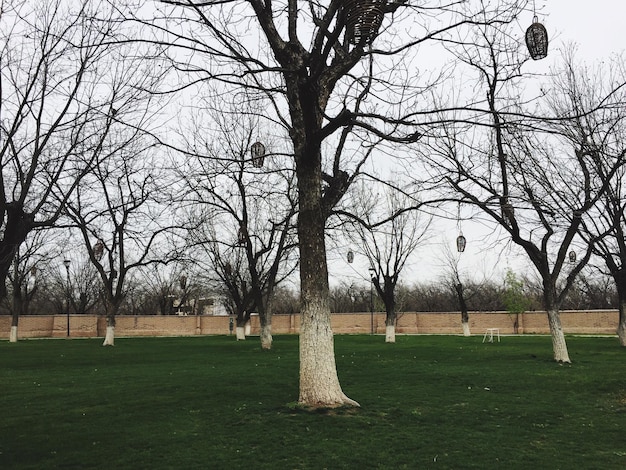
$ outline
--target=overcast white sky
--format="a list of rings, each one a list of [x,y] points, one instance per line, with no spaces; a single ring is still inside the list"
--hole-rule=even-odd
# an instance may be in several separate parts
[[[580,0],[536,0],[536,7],[544,7],[545,16],[539,13],[539,20],[547,27],[552,48],[556,47],[565,42],[578,42],[581,55],[587,60],[591,60],[608,56],[612,53],[623,51],[626,47],[626,36],[624,32],[624,20],[626,16],[626,3],[622,0],[596,0],[592,2]]]

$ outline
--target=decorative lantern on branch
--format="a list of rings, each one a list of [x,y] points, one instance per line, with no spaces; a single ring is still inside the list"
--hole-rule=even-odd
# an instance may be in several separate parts
[[[350,43],[361,45],[371,44],[375,38],[382,23],[384,15],[383,9],[387,0],[345,0],[343,8],[343,14],[345,15],[346,29],[346,36]]]
[[[260,168],[263,166],[265,154],[266,150],[264,145],[260,142],[256,142],[252,144],[251,149],[252,159],[252,163],[255,168]]]
[[[569,255],[569,259],[570,263],[575,263],[577,258],[576,252],[574,251],[570,251],[568,257]]]
[[[237,241],[239,246],[243,246],[246,244],[247,236],[247,231],[243,224],[241,224],[238,233],[238,237]]]
[[[535,60],[543,59],[547,56],[548,46],[548,36],[546,28],[538,21],[538,17],[534,15],[533,22],[526,32],[525,38],[526,40],[526,44],[532,59]]]
[[[93,252],[94,256],[97,261],[100,261],[103,255],[104,248],[104,244],[102,240],[98,238],[98,240],[93,247]]]
[[[456,240],[457,250],[460,253],[464,252],[464,251],[466,247],[466,238],[464,237],[462,233],[460,233]]]

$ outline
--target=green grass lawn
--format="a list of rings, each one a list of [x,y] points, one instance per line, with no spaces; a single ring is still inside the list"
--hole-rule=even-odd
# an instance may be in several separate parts
[[[105,469],[310,469],[387,468],[428,469],[432,468],[579,469],[626,469],[626,351],[615,338],[567,337],[573,365],[558,365],[552,361],[550,337],[504,337],[501,343],[482,344],[482,336],[399,336],[397,344],[385,344],[381,336],[336,336],[336,354],[340,380],[347,395],[361,403],[361,408],[311,412],[295,407],[298,390],[298,337],[276,336],[273,351],[262,351],[257,337],[238,343],[231,337],[156,338],[117,338],[115,348],[100,347],[101,339],[67,340],[23,340],[16,344],[0,341],[0,469],[100,468]]]

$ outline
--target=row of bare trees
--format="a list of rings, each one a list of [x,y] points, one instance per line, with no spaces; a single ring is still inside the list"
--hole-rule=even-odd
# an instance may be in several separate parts
[[[32,315],[56,313],[67,313],[68,305],[70,314],[105,314],[107,307],[99,275],[88,260],[81,264],[71,263],[69,283],[62,266],[58,266],[58,253],[48,263],[40,259],[34,272],[24,272],[19,265],[10,271],[8,291],[12,294],[0,305],[0,314],[12,314],[14,308],[21,308],[20,315]],[[177,269],[166,272],[157,267],[126,281],[126,293],[117,313],[123,315],[171,315],[222,314],[232,312],[229,307],[222,310],[221,302],[229,302],[228,297],[217,290],[213,281],[200,277],[200,272]],[[542,311],[542,288],[537,280],[508,271],[503,278],[478,281],[462,274],[465,305],[468,311]],[[434,281],[412,283],[400,282],[395,289],[395,311],[398,316],[405,312],[455,312],[461,310],[457,293],[457,278],[451,273]],[[614,281],[608,276],[594,276],[590,274],[578,277],[563,304],[565,310],[583,310],[616,309],[618,304]],[[375,312],[386,311],[385,301],[373,290],[373,284],[342,282],[330,288],[330,303],[332,313]],[[299,292],[285,285],[277,285],[272,296],[272,312],[279,314],[299,313]],[[17,260],[23,262],[28,258],[20,256]]]

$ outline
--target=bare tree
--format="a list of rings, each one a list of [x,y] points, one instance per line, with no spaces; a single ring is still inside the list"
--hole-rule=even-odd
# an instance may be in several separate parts
[[[134,293],[140,297],[133,299],[133,303],[138,309],[143,310],[143,314],[166,315],[172,314],[174,310],[174,300],[177,296],[177,286],[180,281],[180,277],[182,273],[175,269],[163,269],[163,265],[153,264],[139,270],[141,275],[136,277],[140,288]]]
[[[78,4],[63,0],[52,0],[44,2],[3,2],[0,12],[0,53],[1,70],[0,97],[0,157],[2,161],[0,205],[0,299],[7,295],[5,281],[17,250],[32,230],[52,226],[58,218],[65,203],[90,169],[111,129],[111,110],[115,105],[116,99],[102,82],[104,71],[111,60],[109,43],[116,33],[116,8],[87,0]],[[93,9],[98,9],[102,22],[93,22]]]
[[[472,297],[472,293],[468,293],[468,282],[462,282],[466,276],[462,273],[460,266],[462,252],[458,251],[454,254],[447,245],[443,249],[444,266],[445,272],[442,278],[442,282],[454,295],[458,301],[458,305],[461,315],[461,323],[464,336],[470,336],[471,332],[469,324],[469,313],[467,300]]]
[[[527,1],[510,0],[493,5],[482,2],[437,1],[433,4],[414,6],[403,0],[346,3],[342,0],[273,3],[261,0],[227,0],[218,2],[172,0],[167,2],[176,6],[162,5],[158,14],[141,22],[150,25],[152,34],[161,34],[156,40],[172,45],[168,51],[177,70],[187,74],[187,81],[179,85],[179,90],[209,81],[220,83],[225,93],[238,92],[245,88],[260,91],[269,102],[266,111],[289,135],[298,183],[301,310],[299,402],[312,406],[358,405],[343,393],[337,374],[330,317],[328,275],[325,241],[325,228],[334,206],[340,200],[369,155],[368,148],[383,140],[398,145],[414,142],[420,138],[416,109],[423,109],[427,101],[423,94],[430,84],[427,77],[415,84],[417,74],[409,65],[417,62],[421,44],[448,40],[450,31],[458,28],[471,29],[477,24],[514,21]],[[400,34],[409,28],[412,34]]]
[[[238,339],[243,339],[243,323],[247,322],[252,308],[245,300],[250,294],[254,310],[259,316],[261,331],[260,337],[263,349],[270,349],[272,344],[271,326],[273,293],[276,286],[298,266],[291,256],[295,248],[295,223],[297,208],[294,171],[289,165],[290,160],[275,150],[278,140],[262,132],[257,114],[247,110],[251,106],[243,103],[230,107],[223,100],[213,99],[207,106],[217,107],[209,114],[211,123],[216,129],[214,139],[208,140],[203,126],[197,125],[190,148],[206,148],[206,155],[195,155],[188,159],[189,164],[181,168],[181,177],[187,181],[188,193],[184,199],[191,207],[193,225],[208,225],[207,230],[197,230],[192,237],[193,246],[205,245],[220,279],[225,286],[238,321]],[[236,300],[235,296],[239,297],[245,306]],[[219,229],[214,220],[219,220]],[[229,273],[224,269],[230,265]]]
[[[577,113],[570,119],[559,121],[554,127],[562,135],[566,144],[574,148],[581,158],[589,158],[593,164],[594,173],[598,175],[601,185],[607,187],[594,207],[584,215],[580,227],[580,233],[586,244],[592,247],[595,255],[602,260],[601,271],[610,275],[614,282],[618,296],[619,320],[617,331],[621,346],[626,346],[626,180],[626,90],[626,73],[622,56],[615,56],[605,64],[599,64],[594,69],[577,63],[574,50],[566,51],[564,64],[557,72],[550,103],[556,113],[565,114],[572,109]]]
[[[149,141],[147,148],[134,139],[124,147],[115,149],[115,155],[98,162],[98,166],[85,179],[90,184],[78,187],[73,198],[67,202],[67,216],[80,233],[91,261],[97,270],[102,284],[107,320],[107,331],[103,346],[114,345],[115,318],[127,294],[128,278],[145,267],[158,264],[164,265],[180,258],[179,248],[184,242],[184,231],[175,217],[171,183],[159,170],[157,156],[153,153]]]
[[[459,59],[475,71],[481,95],[470,98],[471,106],[458,105],[467,112],[454,110],[441,114],[441,119],[457,123],[437,127],[430,141],[432,145],[424,157],[462,200],[477,207],[492,220],[525,252],[541,279],[544,306],[548,315],[555,361],[570,362],[559,314],[559,309],[576,277],[591,256],[591,246],[586,246],[573,265],[568,264],[569,254],[584,214],[591,209],[606,189],[597,172],[594,157],[576,145],[568,144],[555,125],[581,112],[574,106],[552,114],[547,102],[536,99],[526,103],[521,86],[525,56],[516,40],[509,39],[497,29],[487,27],[469,41],[460,40],[464,47],[457,49]],[[614,162],[608,172],[613,174],[622,162]],[[543,105],[540,112],[530,107]],[[594,105],[601,106],[601,100]]]
[[[12,317],[9,342],[18,342],[18,325],[20,316],[29,312],[31,302],[36,294],[44,268],[50,259],[45,246],[45,230],[35,230],[30,232],[23,244],[17,248],[13,261],[13,267],[8,276],[10,283],[10,297],[9,310]]]
[[[384,305],[386,313],[386,329],[385,342],[395,343],[395,331],[398,313],[397,306],[396,288],[403,270],[409,258],[425,239],[431,220],[416,210],[402,211],[408,206],[412,205],[413,201],[388,187],[383,201],[377,201],[378,195],[372,192],[371,187],[361,186],[355,199],[354,214],[359,214],[358,222],[351,223],[352,238],[362,248],[372,270],[372,281],[378,295]],[[395,215],[389,220],[378,226],[377,220],[387,219],[390,213]]]

